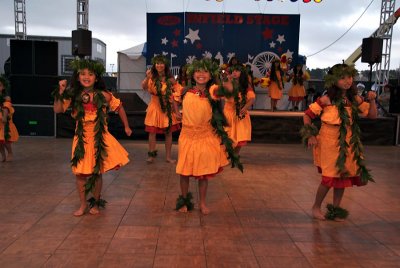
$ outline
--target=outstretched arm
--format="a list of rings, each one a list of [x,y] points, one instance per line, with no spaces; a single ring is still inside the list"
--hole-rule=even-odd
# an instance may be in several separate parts
[[[131,127],[130,129],[126,113],[123,106],[121,105],[118,111],[119,116],[124,126],[124,129],[127,136],[131,136],[132,132]]]
[[[369,110],[367,116],[367,117],[371,119],[376,119],[377,117],[377,108],[375,98],[376,100],[376,93],[372,91],[369,91],[367,95],[367,99],[369,100],[370,104]]]
[[[55,113],[64,113],[65,111],[64,107],[64,103],[62,99],[59,99],[55,98],[54,101],[53,109]],[[59,83],[59,93],[61,96],[64,92],[66,88],[67,84],[67,80],[60,80]]]

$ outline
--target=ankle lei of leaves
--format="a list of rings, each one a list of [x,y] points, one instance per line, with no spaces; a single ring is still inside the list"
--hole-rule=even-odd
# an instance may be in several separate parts
[[[169,132],[169,130],[172,124],[172,118],[171,97],[172,92],[171,90],[172,84],[170,80],[166,78],[166,92],[164,96],[161,91],[162,85],[161,81],[159,77],[157,77],[155,81],[155,83],[157,95],[159,99],[160,107],[163,112],[167,114],[168,118],[168,126],[165,132]]]
[[[179,196],[176,201],[176,210],[178,210],[183,207],[186,206],[188,211],[189,211],[193,210],[194,206],[193,202],[191,201],[193,197],[191,192],[188,192],[185,199],[182,195],[179,195]]]
[[[151,157],[155,158],[157,156],[157,152],[159,151],[155,150],[154,151],[150,151],[148,152],[148,156]]]
[[[230,159],[231,165],[232,168],[237,167],[243,173],[243,166],[240,161],[240,157],[235,153],[232,145],[233,141],[229,138],[227,133],[224,128],[226,124],[226,120],[223,114],[219,110],[218,105],[219,107],[219,102],[212,99],[208,88],[204,91],[212,108],[212,113],[211,124],[215,131],[217,135],[221,138],[221,142],[223,143],[228,154],[228,159]]]
[[[96,206],[100,208],[105,208],[105,206],[107,202],[106,200],[100,198],[97,200],[93,197],[92,197],[87,200],[87,201],[89,204],[89,208],[92,208]]]
[[[358,107],[356,103],[355,102],[352,106],[352,118],[353,122],[352,127],[352,136],[350,140],[350,144],[352,145],[352,149],[354,154],[354,160],[356,161],[358,168],[357,173],[360,177],[363,184],[367,184],[369,182],[367,181],[375,182],[372,176],[369,171],[366,167],[364,161],[363,145],[362,144],[360,139],[361,133],[361,132],[360,128],[358,124],[359,116],[358,111],[359,113]]]
[[[325,218],[329,220],[334,220],[335,218],[344,219],[348,217],[349,213],[347,210],[340,207],[334,207],[333,204],[327,204],[327,211],[325,215]]]
[[[300,134],[302,138],[302,143],[307,146],[308,142],[308,139],[313,136],[317,136],[319,132],[318,128],[315,126],[311,124],[306,124],[305,126],[304,124],[300,130]]]

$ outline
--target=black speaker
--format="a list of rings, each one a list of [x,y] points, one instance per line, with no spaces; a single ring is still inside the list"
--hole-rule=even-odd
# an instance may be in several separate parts
[[[58,86],[58,76],[43,76],[21,75],[13,75],[10,77],[11,93],[11,98],[14,104],[43,105],[52,105],[53,101],[54,101],[50,93]]]
[[[24,75],[31,75],[34,73],[33,48],[34,45],[32,40],[24,40],[10,39],[10,46],[11,68],[11,74]]]
[[[55,114],[52,107],[44,107],[26,106],[22,106],[14,105],[15,113],[13,117],[13,120],[17,128],[20,135],[27,136],[55,136],[54,130],[55,128]]]
[[[367,63],[373,64],[374,63],[380,63],[382,58],[383,39],[379,38],[364,38],[362,42],[362,52],[361,61]]]
[[[400,114],[400,86],[396,86],[398,87],[392,87],[390,93],[389,111],[389,113],[396,113]]]
[[[53,41],[43,41],[25,40],[21,40],[12,39],[10,42],[10,49],[11,75],[51,75],[53,76],[58,74],[58,43]]]
[[[92,32],[89,30],[82,29],[72,30],[72,55],[82,57],[87,56],[91,56],[92,54]]]
[[[56,76],[58,73],[58,42],[50,41],[34,41],[34,75],[45,75]]]

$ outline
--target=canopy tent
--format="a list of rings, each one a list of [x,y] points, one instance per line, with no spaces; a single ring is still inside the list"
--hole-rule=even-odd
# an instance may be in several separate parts
[[[141,83],[145,76],[146,66],[146,43],[143,43],[136,46],[118,52],[118,71],[117,75],[118,79],[118,92],[126,92],[137,93],[140,98],[145,102],[148,103],[150,97],[149,97],[148,93],[142,90]]]

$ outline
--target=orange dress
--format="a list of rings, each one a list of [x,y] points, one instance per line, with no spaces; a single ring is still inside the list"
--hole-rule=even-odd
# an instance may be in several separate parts
[[[213,128],[210,123],[212,116],[212,108],[207,97],[193,90],[188,90],[183,98],[182,111],[182,129],[180,133],[178,144],[178,159],[175,173],[186,176],[192,176],[198,179],[206,179],[221,171],[223,166],[228,164],[227,154],[219,136],[215,133]],[[214,98],[214,94],[218,88],[217,84],[210,87],[210,93]]]
[[[152,79],[149,79],[148,84],[147,91],[151,94],[151,98],[146,111],[146,115],[144,125],[145,123],[145,129],[147,132],[160,134],[165,133],[167,127],[169,123],[168,115],[162,111],[160,104],[159,98],[157,95],[157,89],[155,83]],[[170,99],[171,105],[171,109],[172,123],[170,129],[171,133],[180,129],[179,121],[178,121],[174,112],[173,113],[173,108],[172,99],[176,92],[181,92],[181,87],[177,82],[172,88],[171,101]],[[163,96],[166,94],[167,84],[164,82],[162,82],[161,92]]]
[[[298,82],[297,84],[293,84],[288,93],[289,99],[289,101],[299,101],[303,100],[306,95],[306,93],[304,85],[300,85]],[[307,81],[308,80],[310,76],[309,76],[308,72],[307,72],[303,74],[302,79],[303,81]],[[293,79],[292,80],[293,82]]]
[[[283,94],[283,86],[281,74],[279,71],[276,71],[277,82],[272,80],[270,80],[269,91],[269,95],[271,99],[279,100],[282,98]],[[278,83],[279,81],[279,85],[278,87]]]
[[[233,142],[233,147],[245,145],[248,141],[251,141],[251,127],[252,129],[251,123],[250,116],[248,112],[246,112],[245,117],[241,119],[236,115],[236,107],[235,102],[233,97],[225,99],[224,114],[226,118],[228,125],[225,129],[228,133],[229,137]],[[251,99],[255,99],[255,94],[253,90],[249,88],[246,95],[247,100]],[[239,101],[242,99],[240,94]]]
[[[357,174],[358,166],[355,160],[353,159],[354,155],[350,144],[350,140],[352,136],[351,125],[347,127],[346,142],[350,145],[347,151],[347,155],[345,163],[345,169],[348,173],[347,177],[343,177],[338,172],[336,164],[339,154],[339,130],[341,121],[337,107],[333,105],[324,106],[318,101],[311,104],[305,113],[312,118],[320,115],[321,123],[321,127],[317,137],[318,143],[313,149],[314,162],[322,176],[322,180],[321,184],[331,187],[339,188],[350,187],[353,185],[361,186],[362,185],[360,178]],[[366,116],[369,110],[369,103],[363,102],[358,107],[361,112],[361,115]],[[351,119],[351,115],[352,111],[350,106],[346,106],[345,108],[350,118],[350,124],[352,124]]]
[[[10,100],[6,100],[1,104],[0,119],[0,143],[10,143],[18,141],[19,137],[19,134],[15,125],[13,122],[12,118],[15,111]],[[5,125],[3,122],[3,115],[2,111],[7,109],[8,111],[8,115],[9,119],[8,124],[9,122],[9,132],[10,138],[6,140],[5,139]]]
[[[97,116],[97,106],[90,102],[84,105],[85,114],[83,118],[84,138],[84,151],[85,149],[84,157],[79,162],[76,167],[72,165],[72,172],[76,175],[88,176],[92,174],[96,162],[95,155],[96,151],[95,142],[95,120]],[[128,153],[114,137],[109,132],[107,126],[105,126],[105,131],[103,135],[107,155],[103,156],[103,161],[100,173],[104,173],[110,170],[118,168],[125,165],[129,162]],[[111,99],[109,103],[109,109],[112,111],[117,111],[121,104],[120,100],[116,98],[110,93],[111,95]],[[78,137],[75,133],[73,140],[71,159],[78,141]],[[64,100],[64,106],[65,110],[70,104],[71,100]]]

